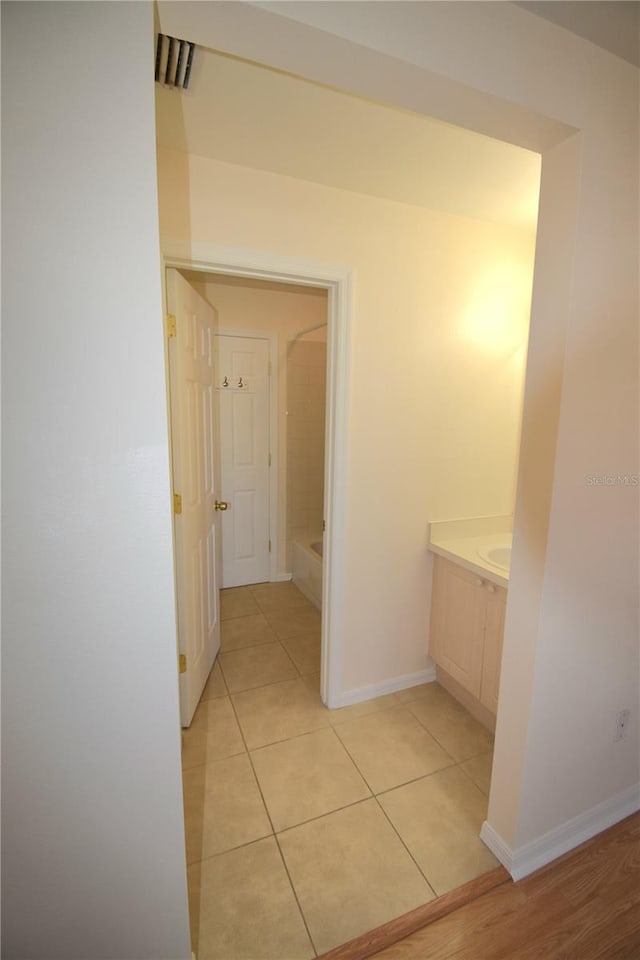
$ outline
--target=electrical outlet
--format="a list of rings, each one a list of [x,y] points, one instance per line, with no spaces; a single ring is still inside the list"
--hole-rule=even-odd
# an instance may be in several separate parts
[[[626,735],[630,717],[630,709],[622,709],[617,715],[615,725],[614,742],[624,739]]]

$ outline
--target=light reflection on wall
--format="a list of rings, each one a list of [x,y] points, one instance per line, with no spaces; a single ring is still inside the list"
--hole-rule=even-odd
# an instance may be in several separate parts
[[[521,358],[526,348],[528,338],[532,283],[532,272],[521,262],[514,260],[499,263],[485,271],[472,282],[470,295],[460,317],[459,337],[475,349],[508,359],[515,355]]]

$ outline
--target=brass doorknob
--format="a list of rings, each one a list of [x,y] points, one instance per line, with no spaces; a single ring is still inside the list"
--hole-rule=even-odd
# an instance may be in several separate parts
[[[220,501],[216,500],[214,506],[215,510],[218,511],[226,511],[228,508],[228,503],[223,501]]]

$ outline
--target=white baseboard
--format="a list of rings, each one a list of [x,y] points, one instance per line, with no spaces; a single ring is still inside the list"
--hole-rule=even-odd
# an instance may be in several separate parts
[[[433,665],[425,669],[409,674],[398,676],[379,684],[374,684],[342,692],[340,699],[340,706],[348,706],[392,693],[425,683],[434,682],[436,678],[435,666]]]
[[[487,821],[483,822],[480,837],[507,870],[515,881],[519,880],[571,850],[627,817],[640,810],[640,783],[632,786],[517,849],[512,850]]]
[[[292,580],[292,573],[279,573],[273,577],[271,582],[283,582]]]

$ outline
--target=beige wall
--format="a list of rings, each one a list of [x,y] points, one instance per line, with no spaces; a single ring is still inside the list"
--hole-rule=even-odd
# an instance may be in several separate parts
[[[291,570],[291,541],[317,539],[322,536],[324,512],[324,499],[326,368],[327,349],[326,342],[314,342],[305,337],[289,344],[287,360],[287,546],[288,569]]]
[[[288,509],[288,490],[287,477],[290,464],[287,453],[287,373],[288,345],[299,332],[327,320],[327,292],[313,288],[227,277],[215,279],[209,276],[205,282],[194,273],[186,275],[202,294],[218,310],[220,329],[242,330],[275,335],[277,355],[274,369],[277,380],[277,475],[278,528],[275,547],[277,555],[277,575],[286,575],[291,573],[288,549],[289,534],[287,521]],[[326,328],[305,336],[305,342],[326,338]]]
[[[272,251],[281,255],[344,264],[354,270],[354,297],[347,493],[344,634],[348,639],[344,655],[343,692],[424,670],[427,663],[429,568],[426,541],[429,520],[512,512],[514,500],[514,478],[519,436],[524,348],[528,323],[534,239],[529,232],[361,195],[176,152],[159,151],[159,181],[162,235],[166,237]]]

